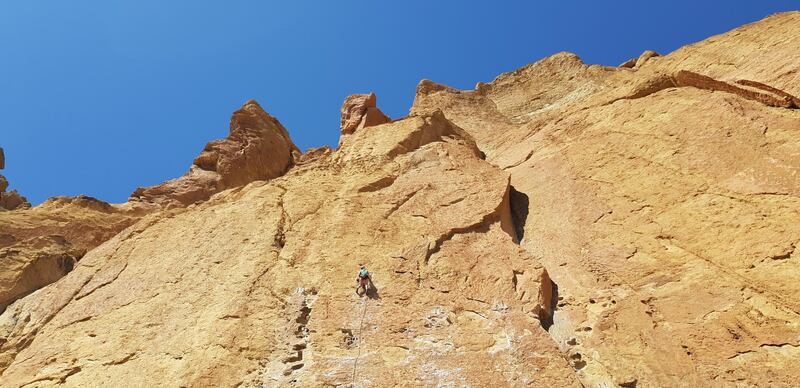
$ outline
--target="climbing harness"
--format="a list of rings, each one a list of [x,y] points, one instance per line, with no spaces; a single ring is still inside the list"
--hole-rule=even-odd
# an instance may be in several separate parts
[[[357,369],[357,364],[361,354],[361,343],[362,337],[363,321],[366,314],[367,308],[368,299],[364,299],[363,302],[364,307],[363,309],[358,332],[358,340],[357,345],[358,351],[357,356],[354,361],[353,374],[351,386],[355,388],[356,373]]]

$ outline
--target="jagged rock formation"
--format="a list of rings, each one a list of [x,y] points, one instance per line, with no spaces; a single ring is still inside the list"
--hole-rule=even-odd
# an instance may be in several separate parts
[[[8,192],[6,190],[9,184],[6,178],[2,175],[0,175],[0,211],[30,208],[30,204],[25,197],[21,195],[15,190]],[[5,158],[3,149],[0,147],[0,169],[5,169]]]
[[[167,207],[184,206],[206,200],[216,193],[226,189],[242,186],[253,181],[270,179],[280,176],[292,165],[295,158],[299,157],[300,152],[290,139],[288,133],[278,120],[266,113],[256,101],[250,100],[232,115],[230,126],[230,133],[226,139],[209,142],[201,153],[194,161],[189,172],[183,176],[151,187],[139,188],[131,195],[130,201],[157,203]]]
[[[341,134],[352,134],[357,130],[363,128],[387,123],[391,120],[377,108],[377,96],[373,93],[367,94],[356,94],[348,96],[345,100],[341,108]]]
[[[210,143],[187,176],[138,193],[142,201],[181,205],[155,208],[132,226],[75,260],[54,261],[75,268],[60,280],[13,302],[0,317],[0,380],[11,386],[90,385],[263,386],[794,386],[800,381],[795,365],[800,355],[800,259],[795,248],[800,241],[800,110],[798,106],[800,63],[800,12],[780,14],[662,56],[647,52],[628,67],[587,66],[574,54],[560,53],[464,91],[427,81],[420,81],[409,118],[367,120],[374,96],[349,97],[342,108],[342,140],[337,150],[324,147],[297,156],[281,125],[249,103],[224,144]],[[354,275],[362,262],[374,273],[376,288],[363,300],[354,294]],[[25,244],[45,252],[59,241],[38,238]],[[275,147],[245,147],[264,137],[276,139]],[[276,167],[260,176],[264,165]]]
[[[356,94],[348,96],[343,103],[341,110],[341,122],[340,126],[341,134],[339,141],[340,148],[354,132],[361,129],[391,122],[390,118],[377,108],[377,96],[373,93],[368,94]]]

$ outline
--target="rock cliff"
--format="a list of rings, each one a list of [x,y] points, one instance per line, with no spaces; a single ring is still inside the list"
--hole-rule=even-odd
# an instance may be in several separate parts
[[[752,386],[797,385],[800,375],[790,366],[800,354],[800,305],[796,304],[800,266],[795,250],[799,239],[800,193],[800,112],[796,108],[800,71],[798,56],[800,12],[774,16],[660,57],[654,56],[628,70],[585,65],[574,55],[560,54],[502,76],[469,92],[443,87],[420,86],[412,111],[419,114],[437,109],[476,138],[488,161],[510,174],[513,187],[527,196],[528,208],[521,246],[540,257],[558,287],[560,299],[549,331],[563,352],[582,361],[576,373],[584,385],[695,386],[738,385]]]
[[[586,64],[575,54],[559,53],[463,91],[423,79],[408,117],[392,121],[378,110],[374,94],[349,96],[342,107],[340,148],[318,148],[299,155],[285,129],[252,101],[233,115],[229,138],[208,144],[185,177],[136,191],[127,205],[58,204],[0,213],[20,226],[0,236],[18,247],[13,263],[31,263],[16,277],[36,286],[20,293],[0,276],[0,295],[14,295],[0,318],[0,380],[3,386],[359,386],[794,386],[800,384],[796,363],[800,355],[800,223],[800,78],[800,12],[782,13],[661,56],[649,51],[617,68]],[[105,212],[108,224],[93,240],[58,221],[59,233],[41,231],[59,205],[79,226],[82,213]],[[372,272],[375,287],[362,298],[355,294],[355,275],[362,263]]]

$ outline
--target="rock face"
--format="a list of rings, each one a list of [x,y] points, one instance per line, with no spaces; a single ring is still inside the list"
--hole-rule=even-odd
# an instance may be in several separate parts
[[[510,174],[512,185],[530,201],[521,246],[542,259],[561,297],[549,331],[577,368],[577,375],[585,386],[621,385],[658,386],[700,385],[791,386],[800,382],[800,375],[792,365],[800,355],[800,286],[800,263],[794,249],[799,240],[800,194],[800,111],[796,110],[798,56],[800,12],[779,15],[687,47],[631,71],[585,66],[561,54],[505,75],[470,92],[443,88],[418,94],[411,112],[423,114],[440,108],[450,120],[472,133],[488,160]],[[528,96],[546,92],[550,95],[531,104],[513,104],[525,109],[507,109],[510,96]],[[553,72],[550,63],[566,59],[576,64]],[[578,80],[579,88],[562,81],[566,73]],[[504,94],[495,93],[495,83],[506,85]]]
[[[40,205],[24,212],[18,211],[0,213],[0,311],[5,310],[6,306],[15,300],[59,279],[68,273],[87,251],[101,244],[134,222],[141,216],[142,212],[125,205],[114,206],[90,197],[81,196],[77,197],[54,197]]]
[[[800,223],[800,112],[797,102],[800,68],[800,12],[780,14],[654,59],[649,53],[627,68],[586,65],[574,54],[560,53],[464,91],[425,80],[419,83],[410,116],[396,121],[366,119],[375,95],[350,96],[342,107],[342,140],[337,150],[324,147],[297,155],[282,126],[253,104],[233,115],[231,137],[208,145],[187,176],[138,192],[140,201],[180,204],[170,209],[158,208],[76,260],[59,248],[60,240],[37,235],[25,242],[24,261],[48,263],[49,270],[24,273],[17,278],[58,277],[57,266],[75,268],[60,280],[12,302],[0,316],[0,381],[10,386],[90,385],[129,386],[616,386],[796,386],[800,381],[795,363],[800,357]],[[366,264],[376,286],[364,299],[354,294],[358,265]],[[35,214],[38,208],[5,214]]]
[[[6,178],[2,175],[0,175],[0,211],[8,210],[23,209],[29,208],[30,204],[25,197],[21,195],[15,190],[8,192],[6,190],[9,184]],[[0,147],[0,169],[5,169],[5,158],[3,149]]]
[[[226,139],[209,142],[201,153],[194,161],[188,173],[183,176],[152,187],[138,188],[131,196],[130,201],[149,202],[169,206],[184,206],[206,200],[216,193],[226,189],[242,186],[253,181],[271,179],[282,175],[291,165],[300,152],[290,139],[288,133],[278,120],[268,114],[255,101],[251,100],[231,116],[230,133]]]
[[[490,385],[500,380],[518,385],[578,386],[574,373],[540,324],[552,308],[551,285],[539,283],[546,277],[538,259],[515,244],[508,175],[482,160],[472,138],[437,111],[355,133],[337,152],[320,154],[313,162],[295,167],[284,176],[222,193],[192,208],[151,215],[87,254],[66,278],[12,304],[0,318],[2,379],[22,385],[35,381],[84,385],[99,381],[113,385],[151,386],[167,381],[186,386],[280,385],[316,386],[349,384],[355,379],[366,384],[453,384]],[[363,300],[353,292],[358,264],[364,262],[374,274],[376,288]]]
[[[391,120],[377,108],[377,96],[373,93],[367,94],[356,94],[348,96],[345,100],[341,108],[341,133],[347,135],[354,133],[358,129],[387,123]]]

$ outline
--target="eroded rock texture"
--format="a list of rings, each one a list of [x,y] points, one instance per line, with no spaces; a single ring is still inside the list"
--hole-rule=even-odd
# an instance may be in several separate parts
[[[44,256],[40,261],[75,266],[65,277],[11,303],[0,317],[0,380],[8,386],[159,386],[639,386],[797,386],[800,382],[796,364],[800,356],[800,257],[795,249],[800,240],[800,115],[796,97],[800,92],[800,12],[776,15],[663,56],[647,53],[622,68],[586,65],[574,54],[560,53],[464,91],[425,80],[419,83],[410,116],[394,121],[381,119],[364,129],[374,97],[363,95],[347,98],[342,110],[342,138],[338,150],[323,147],[297,155],[283,127],[252,103],[235,114],[229,139],[209,144],[185,177],[137,192],[140,202],[166,203],[75,261]],[[367,264],[377,288],[362,299],[354,294],[358,264]],[[59,240],[38,238],[25,243],[45,253]]]
[[[300,153],[289,137],[288,133],[278,120],[266,113],[254,100],[250,100],[232,115],[229,135],[226,139],[209,142],[184,176],[151,187],[139,188],[130,196],[132,201],[155,203],[169,207],[176,206],[185,206],[209,199],[213,194],[226,189],[242,186],[256,180],[266,180],[280,176],[292,165],[294,160]]]
[[[56,281],[72,270],[76,262],[88,251],[106,241],[125,228],[132,224],[143,214],[143,210],[134,208],[129,205],[111,205],[90,197],[81,196],[77,197],[54,197],[40,205],[28,210],[0,212],[0,312],[17,299]]]
[[[440,108],[451,121],[471,132],[491,162],[510,174],[513,187],[527,196],[529,207],[522,246],[542,259],[558,288],[560,300],[549,332],[569,356],[583,385],[694,386],[742,385],[749,386],[791,386],[800,383],[800,375],[792,365],[800,355],[800,286],[800,260],[794,249],[800,239],[800,177],[800,111],[795,109],[800,61],[798,57],[800,14],[795,12],[775,16],[679,50],[632,71],[585,66],[576,58],[560,54],[501,77],[472,91],[458,91],[443,87],[418,94],[412,111],[419,114]],[[511,105],[509,96],[535,96]],[[510,85],[497,94],[495,83]],[[551,64],[566,62],[556,71]]]
[[[449,383],[488,385],[498,382],[566,386],[578,384],[568,364],[541,325],[551,306],[540,280],[546,277],[538,259],[514,243],[508,175],[484,161],[472,138],[437,111],[358,132],[338,151],[319,156],[314,162],[293,168],[285,176],[231,190],[189,209],[151,215],[89,253],[64,280],[12,304],[0,318],[2,378],[19,383],[90,385],[100,379],[110,385],[154,385],[166,382],[190,386],[267,385],[344,385],[352,383],[354,368],[360,385],[389,384],[435,385]],[[363,300],[354,293],[354,279],[359,263],[368,264],[378,289]]]

